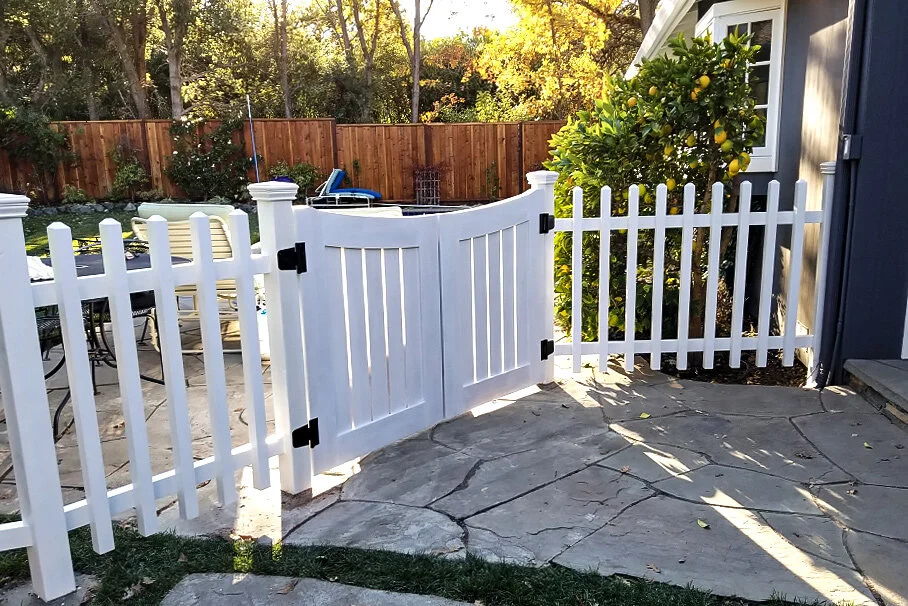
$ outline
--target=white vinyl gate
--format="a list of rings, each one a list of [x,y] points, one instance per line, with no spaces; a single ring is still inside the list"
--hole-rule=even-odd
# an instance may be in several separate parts
[[[734,366],[742,350],[757,350],[757,364],[764,365],[767,349],[782,349],[784,363],[792,363],[795,348],[815,349],[820,335],[798,333],[794,307],[779,334],[770,334],[771,279],[762,280],[758,336],[742,334],[747,236],[752,226],[764,226],[763,276],[772,276],[777,226],[791,224],[789,292],[797,301],[805,225],[826,225],[832,194],[832,164],[824,165],[823,211],[806,210],[806,183],[797,184],[793,211],[779,211],[779,184],[771,184],[768,211],[750,212],[747,185],[739,211],[725,212],[716,204],[708,214],[693,213],[694,190],[687,186],[681,215],[666,214],[667,187],[659,185],[655,215],[639,216],[636,185],[630,190],[631,210],[627,216],[582,217],[581,194],[575,193],[575,217],[554,219],[554,172],[538,171],[527,175],[531,190],[506,201],[442,215],[402,218],[351,216],[293,206],[297,185],[271,182],[248,186],[258,208],[262,253],[251,253],[247,215],[238,210],[229,215],[233,258],[213,260],[208,218],[198,213],[191,221],[194,261],[172,265],[165,219],[148,219],[151,267],[126,272],[121,227],[113,218],[101,222],[104,274],[78,277],[69,228],[58,223],[48,229],[55,280],[31,283],[22,225],[28,198],[0,194],[0,385],[22,521],[0,524],[0,550],[27,547],[33,583],[40,597],[51,600],[76,588],[66,532],[90,524],[95,551],[113,549],[112,516],[134,510],[140,533],[151,534],[158,528],[155,500],[176,494],[183,518],[199,515],[198,485],[214,479],[221,504],[235,502],[234,471],[251,465],[256,489],[269,486],[269,457],[279,455],[280,489],[295,495],[310,487],[313,475],[370,452],[507,393],[554,378],[554,352],[572,354],[578,371],[582,354],[600,353],[603,368],[610,353],[622,353],[629,371],[637,353],[677,352],[679,364],[687,351],[729,351]],[[693,229],[707,229],[713,242],[723,229],[737,228],[738,242],[731,336],[716,336],[717,256],[710,247],[705,336],[695,340],[686,335],[687,297],[681,296],[678,338],[662,339],[657,320],[650,340],[630,332],[620,341],[554,343],[554,238],[557,231],[573,232],[573,276],[582,271],[583,232],[599,232],[601,257],[608,260],[611,233],[654,229],[656,246],[652,261],[658,290],[665,230],[681,230],[683,255],[689,259]],[[108,487],[83,327],[83,302],[108,301],[132,482],[126,486]],[[86,498],[64,508],[34,308],[58,305]],[[129,295],[154,290],[167,393],[173,463],[165,472],[153,474]],[[175,293],[182,285],[197,289],[213,455],[198,459],[192,440]],[[236,281],[248,430],[236,446],[228,424],[227,374],[219,335],[217,283],[224,279]],[[253,276],[263,275],[271,367],[274,432],[267,428]],[[814,322],[820,326],[827,238],[821,231]],[[628,247],[626,300],[636,296],[637,247]],[[609,318],[608,263],[601,265],[599,318]],[[574,285],[574,325],[581,323],[579,280]],[[680,281],[690,280],[690,261],[682,264]],[[629,305],[625,324],[635,326],[635,306]],[[661,299],[654,295],[654,319]]]

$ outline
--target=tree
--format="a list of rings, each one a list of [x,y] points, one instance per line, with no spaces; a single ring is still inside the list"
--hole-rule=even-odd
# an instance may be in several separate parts
[[[434,0],[430,0],[425,12],[421,14],[420,5],[420,0],[414,0],[414,12],[412,28],[412,44],[408,35],[407,29],[398,0],[390,0],[393,9],[399,25],[401,38],[410,62],[411,84],[411,123],[418,123],[420,116],[420,70],[422,59],[422,51],[421,28],[432,7]]]
[[[182,93],[183,80],[182,75],[182,69],[184,54],[184,46],[189,27],[196,17],[196,9],[192,0],[154,0],[158,11],[166,51],[169,79],[169,89],[171,105],[171,114],[174,119],[179,119],[184,113]]]
[[[612,188],[612,209],[600,209],[604,213],[621,214],[627,211],[629,186],[639,184],[641,214],[653,214],[655,184],[666,183],[669,214],[677,214],[682,204],[682,183],[694,183],[697,193],[696,212],[708,212],[711,207],[711,185],[717,181],[725,184],[724,210],[734,212],[737,207],[740,172],[748,168],[751,148],[763,137],[765,121],[754,108],[753,93],[745,77],[758,47],[748,47],[746,37],[731,36],[716,45],[708,38],[696,38],[688,43],[681,37],[669,43],[673,54],[644,62],[636,76],[629,81],[617,76],[611,80],[606,96],[589,111],[581,111],[553,139],[553,160],[546,165],[561,174],[556,185],[556,212],[570,215],[572,187],[582,187],[586,216],[599,215],[599,189],[607,185]],[[581,337],[591,340],[602,334],[598,322],[598,233],[584,234],[584,323]],[[690,336],[702,336],[708,229],[697,229],[693,245]],[[613,232],[611,247],[609,328],[620,334],[624,332],[625,242]],[[652,280],[652,232],[645,232],[640,242],[638,274],[637,329],[641,334],[649,332]],[[665,301],[668,309],[676,311],[680,249],[678,234],[669,234],[666,246]],[[566,328],[570,326],[571,292],[569,271],[556,273],[557,317]],[[566,233],[556,237],[556,267],[570,266],[571,236]],[[720,253],[724,258],[731,242],[731,229],[722,234]],[[676,315],[666,311],[664,329],[670,332]]]
[[[653,22],[657,5],[659,0],[637,0],[639,10],[640,22],[640,27],[641,33],[645,36]]]
[[[561,118],[590,105],[601,93],[605,75],[623,72],[633,57],[640,40],[638,20],[622,0],[514,0],[513,4],[519,17],[517,25],[507,31],[492,34],[488,43],[483,46],[477,64],[481,76],[496,84],[496,92],[488,107],[511,107],[516,116],[527,115],[539,118]]]
[[[280,7],[278,7],[278,0],[267,0],[272,13],[274,24],[274,54],[279,76],[283,103],[284,117],[292,118],[292,96],[289,81],[288,38],[288,7],[287,0],[280,0]]]
[[[147,94],[146,63],[146,48],[149,30],[149,20],[147,0],[92,0],[97,14],[100,18],[110,38],[111,43],[121,64],[128,83],[130,95],[134,105],[137,119],[146,119],[150,117]]]

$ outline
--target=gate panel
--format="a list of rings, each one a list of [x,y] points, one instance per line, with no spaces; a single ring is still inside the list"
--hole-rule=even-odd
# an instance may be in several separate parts
[[[308,270],[301,277],[310,416],[318,418],[320,444],[312,450],[314,473],[319,473],[433,425],[443,418],[441,375],[441,327],[438,262],[438,219],[434,217],[387,218],[343,215],[301,207],[296,212],[300,237],[306,244]]]
[[[539,340],[545,335],[542,318],[543,236],[539,234],[539,216],[544,210],[545,193],[541,190],[532,190],[505,201],[440,217],[440,250],[445,368],[445,416],[449,418],[462,413],[477,405],[544,380]]]

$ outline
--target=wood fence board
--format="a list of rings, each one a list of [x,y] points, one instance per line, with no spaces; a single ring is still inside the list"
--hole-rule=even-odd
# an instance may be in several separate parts
[[[434,165],[441,169],[439,191],[442,202],[478,202],[490,199],[490,183],[498,178],[498,198],[510,197],[527,188],[521,166],[526,172],[538,169],[549,153],[548,139],[565,123],[558,121],[513,123],[337,125],[333,119],[255,119],[253,125],[262,181],[268,179],[269,169],[279,162],[312,164],[325,176],[336,166],[346,169],[355,186],[379,190],[388,201],[412,201],[415,197],[414,168]],[[138,152],[139,159],[148,170],[151,186],[172,197],[181,197],[182,193],[165,174],[174,150],[169,120],[87,121],[59,122],[57,126],[67,134],[77,161],[58,165],[54,196],[58,196],[66,184],[84,189],[89,195],[99,198],[108,197],[116,175],[116,167],[110,152],[122,141]],[[30,166],[11,161],[7,153],[0,149],[0,188],[16,192],[35,180]],[[252,143],[248,123],[244,123],[242,131],[235,134],[234,141],[242,143],[247,154],[252,156]],[[202,132],[212,132],[220,123],[215,120],[202,125]],[[251,168],[249,178],[254,181],[255,173]]]

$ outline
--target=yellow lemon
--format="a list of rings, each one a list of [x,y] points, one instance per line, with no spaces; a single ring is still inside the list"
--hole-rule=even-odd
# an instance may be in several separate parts
[[[666,186],[668,191],[673,191],[676,187],[676,183],[675,179],[671,178],[668,178],[666,182]]]
[[[693,147],[696,143],[696,138],[694,134],[692,133],[687,137],[686,141],[686,145],[689,147]]]
[[[679,209],[676,207],[671,207],[668,212],[672,215],[676,215],[679,214]]]
[[[633,108],[637,105],[637,101],[636,97],[632,97],[627,100],[627,105],[629,108]]]
[[[673,130],[671,125],[667,124],[666,124],[661,127],[661,132],[663,136],[667,136],[671,134]]]
[[[704,89],[708,87],[711,81],[709,77],[706,75],[702,75],[698,80],[699,88]]]
[[[736,158],[729,163],[728,168],[728,172],[732,177],[736,175],[740,170],[739,162]]]
[[[659,92],[658,88],[655,86],[651,86],[648,92],[650,96],[657,96]]]
[[[733,143],[729,140],[725,140],[721,145],[720,147],[722,151],[727,153],[731,151],[733,147]]]
[[[721,146],[727,139],[727,135],[724,129],[718,128],[715,133],[714,139],[717,144]]]
[[[697,101],[699,94],[702,90],[698,87],[697,87],[691,92],[690,96],[693,101]]]
[[[694,169],[696,169],[698,166],[698,162],[694,161],[693,161],[689,163],[689,168]]]
[[[665,156],[670,156],[674,149],[673,145],[667,144],[669,145],[665,145],[663,152]]]
[[[725,70],[730,69],[733,65],[733,61],[730,59],[726,59],[722,62],[722,66]]]
[[[714,127],[718,129],[718,128],[722,128],[724,125],[724,121],[720,118],[721,119],[717,119],[714,123]]]

